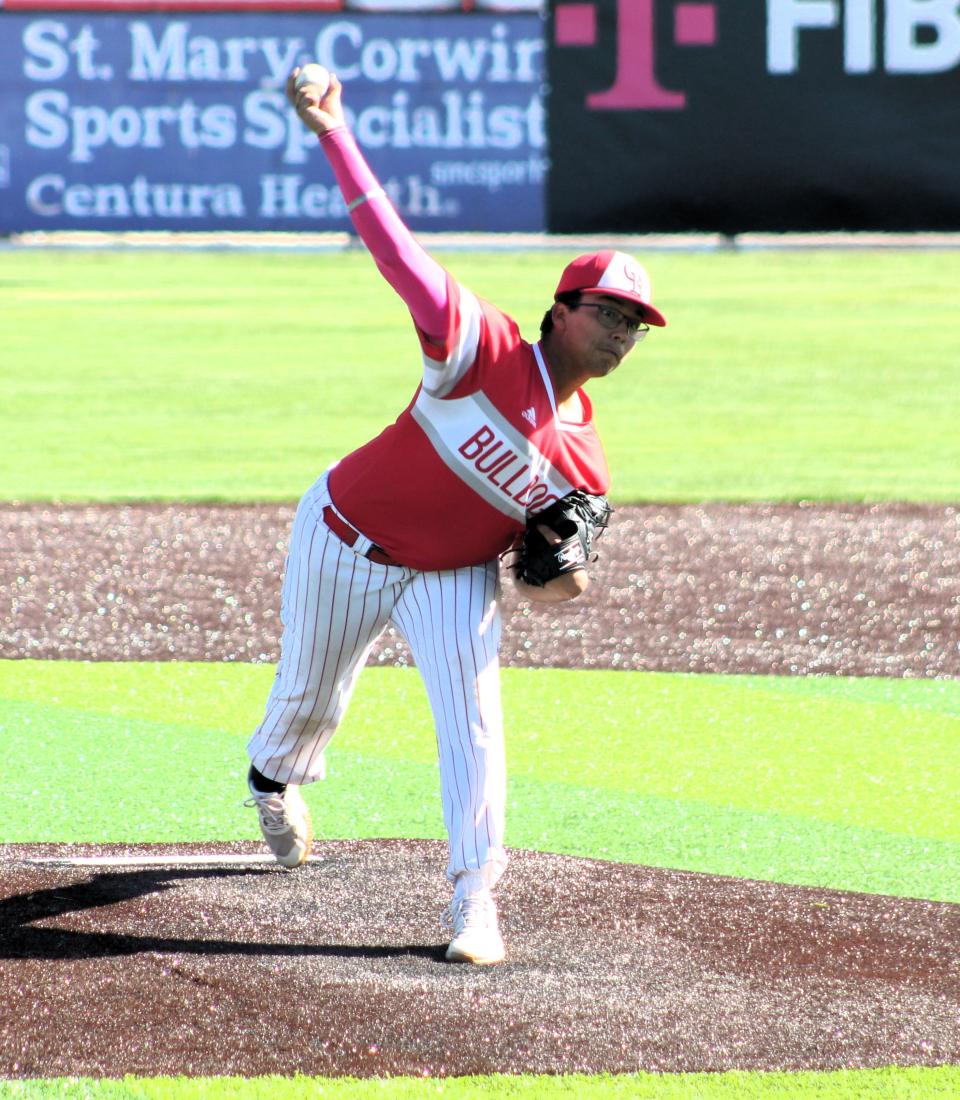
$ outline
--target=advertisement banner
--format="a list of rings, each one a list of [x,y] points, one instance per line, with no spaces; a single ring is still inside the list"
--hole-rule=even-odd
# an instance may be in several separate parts
[[[956,0],[754,0],[750,3],[682,2],[675,0],[553,0],[548,30],[549,229],[558,232],[614,231],[953,230],[960,228],[960,2]]]
[[[310,58],[340,75],[351,125],[375,172],[413,230],[539,231],[544,227],[545,142],[542,21],[535,15],[425,15],[244,13],[178,15],[0,12],[0,234],[31,230],[344,230],[350,221],[318,142],[288,106],[283,91],[289,69]]]

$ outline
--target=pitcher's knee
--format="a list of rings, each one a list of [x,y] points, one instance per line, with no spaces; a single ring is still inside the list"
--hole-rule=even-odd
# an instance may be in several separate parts
[[[328,741],[336,731],[342,718],[342,712],[334,712],[317,715],[307,715],[296,720],[289,728],[290,733],[302,741]]]
[[[271,716],[269,712],[266,719],[256,731],[250,743],[250,754],[258,758],[268,757],[284,758],[315,745],[325,745],[337,730],[343,715],[342,709],[316,714],[305,707],[301,709],[289,705],[282,713]]]

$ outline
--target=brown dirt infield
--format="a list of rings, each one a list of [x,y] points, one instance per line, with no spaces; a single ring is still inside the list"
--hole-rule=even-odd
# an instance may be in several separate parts
[[[258,866],[107,868],[28,865],[25,857],[90,855],[91,848],[10,847],[3,852],[0,872],[0,1072],[13,1076],[169,1074],[451,1075],[509,1073],[768,1070],[940,1064],[960,1061],[960,982],[954,949],[960,940],[960,906],[795,887],[516,851],[500,895],[510,959],[492,970],[445,963],[439,924],[444,846],[436,841],[320,842],[316,861],[295,872]],[[251,845],[220,845],[179,851],[252,852]]]
[[[960,1062],[960,905],[801,888],[517,851],[499,892],[509,961],[489,972],[442,962],[443,845],[418,841],[318,842],[319,860],[294,873],[263,866],[70,867],[25,862],[30,858],[118,853],[116,848],[8,846],[0,850],[0,1076],[306,1073],[332,1075],[796,1069]],[[533,610],[505,592],[504,663],[711,672],[954,677],[960,675],[960,512],[955,506],[714,506],[623,508],[602,542],[589,595],[562,612]],[[277,657],[279,588],[292,507],[22,506],[0,509],[0,657],[101,660],[265,660]],[[410,662],[404,642],[388,633],[370,660]],[[251,854],[252,845],[182,846],[179,853]]]
[[[505,585],[503,659],[506,664],[728,673],[809,674],[960,677],[960,509],[951,505],[850,505],[846,506],[728,505],[623,507],[601,542],[590,591],[560,612],[530,608]],[[293,509],[289,506],[78,506],[24,505],[0,510],[0,656],[97,660],[276,660],[279,640],[279,590]],[[409,653],[399,636],[387,632],[371,660],[409,662]]]

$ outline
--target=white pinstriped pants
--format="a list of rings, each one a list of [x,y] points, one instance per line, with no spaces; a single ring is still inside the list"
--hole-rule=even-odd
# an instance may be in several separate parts
[[[281,655],[263,719],[247,746],[252,762],[261,773],[277,781],[304,785],[324,776],[324,749],[339,725],[372,646],[391,620],[406,639],[426,687],[436,727],[444,818],[449,840],[448,879],[465,870],[480,871],[489,886],[494,884],[507,864],[503,841],[506,778],[499,679],[500,612],[498,562],[442,571],[425,572],[373,563],[342,542],[323,522],[322,510],[330,501],[324,474],[301,500],[294,521],[281,596]]]

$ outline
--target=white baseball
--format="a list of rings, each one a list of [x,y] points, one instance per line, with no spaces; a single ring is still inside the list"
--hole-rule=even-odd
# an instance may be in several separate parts
[[[329,88],[330,80],[330,74],[324,66],[316,63],[308,63],[302,67],[295,81],[295,89],[299,90],[306,85],[316,86],[321,100]]]

